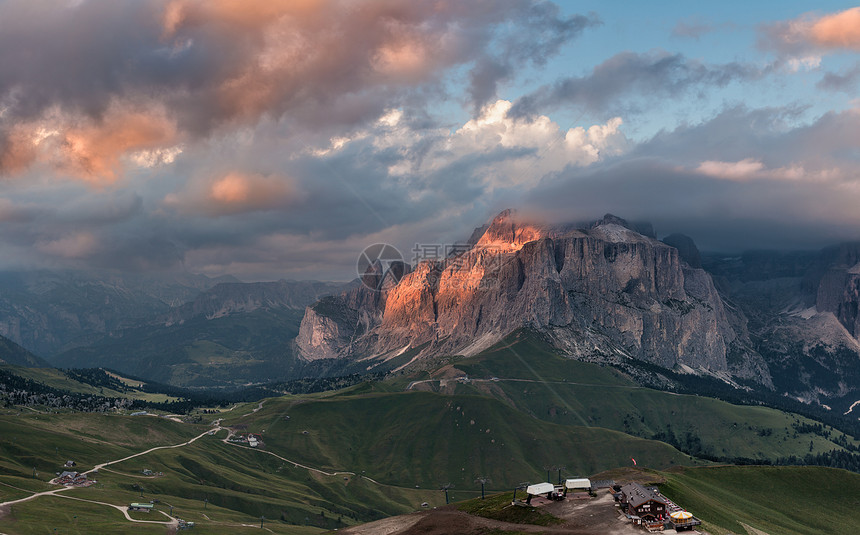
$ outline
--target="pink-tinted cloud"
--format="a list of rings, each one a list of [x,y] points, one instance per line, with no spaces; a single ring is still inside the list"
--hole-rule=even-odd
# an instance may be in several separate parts
[[[26,169],[36,160],[37,156],[36,144],[33,138],[35,133],[32,129],[22,125],[15,125],[7,130],[4,136],[0,136],[0,174],[8,175],[17,173]]]
[[[84,258],[93,254],[98,249],[98,240],[92,233],[86,232],[81,232],[66,236],[52,240],[38,242],[36,245],[38,250],[42,252],[50,255],[68,259],[73,259]]]
[[[37,162],[41,162],[54,173],[98,185],[105,185],[114,182],[121,174],[123,169],[122,156],[133,155],[139,151],[149,151],[163,149],[173,146],[178,140],[176,126],[163,111],[154,106],[140,109],[116,104],[109,109],[100,120],[81,115],[70,115],[53,108],[37,120],[18,123],[8,131],[5,145],[0,153],[0,171],[10,175],[23,170]]]
[[[760,44],[766,48],[770,48],[792,55],[800,55],[807,54],[811,51],[822,51],[849,50],[860,51],[860,6],[839,12],[825,15],[806,14],[796,19],[768,25],[763,28],[763,36]]]
[[[232,171],[227,173],[192,182],[185,191],[167,195],[164,200],[165,206],[183,213],[217,216],[264,211],[286,208],[301,200],[303,195],[292,179],[279,175],[267,175]]]
[[[761,161],[751,158],[747,158],[740,161],[734,162],[729,162],[710,160],[704,161],[697,167],[696,171],[703,174],[719,178],[723,178],[731,180],[747,180],[754,177],[764,169],[764,165]]]
[[[566,17],[551,3],[527,0],[406,2],[399,0],[277,0],[250,2],[240,0],[84,1],[58,5],[15,0],[0,5],[0,173],[16,174],[45,159],[70,175],[101,184],[115,181],[130,164],[172,154],[175,143],[194,144],[272,119],[302,129],[343,129],[373,121],[386,108],[409,101],[418,106],[435,95],[444,95],[445,76],[460,66],[468,68],[488,58],[505,65],[514,54],[520,62],[540,62],[594,21],[585,16]],[[487,89],[479,98],[489,99],[494,91]],[[147,157],[133,158],[143,150]]]
[[[715,178],[740,182],[758,180],[785,181],[797,181],[809,183],[833,181],[844,177],[838,168],[829,168],[809,170],[802,165],[796,163],[775,168],[769,168],[760,160],[753,158],[746,158],[739,161],[727,161],[707,160],[699,164],[695,169],[697,173]]]
[[[70,174],[92,182],[113,182],[121,172],[120,157],[137,151],[169,146],[177,142],[177,134],[174,126],[168,118],[151,110],[140,112],[125,110],[119,110],[107,117],[101,123],[70,127],[59,135],[63,137],[59,159],[59,167]]]
[[[860,50],[860,6],[842,12],[822,17],[813,23],[810,30],[811,38],[817,45],[828,48],[842,48]]]

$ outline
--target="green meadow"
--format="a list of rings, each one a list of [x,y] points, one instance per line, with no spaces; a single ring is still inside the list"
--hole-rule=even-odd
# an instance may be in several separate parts
[[[747,532],[745,525],[772,535],[816,535],[857,533],[858,529],[858,510],[860,506],[860,474],[842,470],[818,467],[717,466],[704,468],[674,470],[663,474],[668,480],[661,487],[662,492],[704,521],[703,527],[715,535]]]
[[[563,359],[528,338],[512,348],[501,345],[472,358],[450,358],[431,371],[403,374],[334,391],[286,396],[241,404],[212,416],[237,434],[258,433],[264,444],[258,449],[223,442],[229,431],[150,416],[64,412],[47,413],[29,408],[6,408],[0,422],[0,503],[54,488],[47,483],[67,460],[75,460],[80,471],[156,447],[171,446],[113,464],[99,471],[96,484],[12,505],[2,518],[3,533],[164,533],[165,524],[129,522],[116,508],[135,501],[156,502],[154,513],[133,513],[134,520],[168,521],[163,512],[196,523],[196,533],[243,533],[258,530],[260,521],[275,533],[318,533],[404,513],[445,504],[444,484],[453,502],[479,497],[478,476],[488,477],[487,491],[509,491],[518,484],[557,478],[557,467],[563,467],[562,476],[583,476],[630,465],[632,460],[665,476],[664,492],[704,519],[714,534],[743,533],[743,523],[769,533],[829,533],[819,512],[830,506],[830,524],[844,528],[857,504],[858,475],[837,470],[785,467],[713,467],[713,463],[683,453],[669,443],[684,440],[708,454],[766,459],[839,449],[840,432],[827,428],[829,436],[799,431],[794,427],[815,422],[796,415],[760,406],[739,406],[702,396],[679,395],[640,387],[616,369]],[[846,489],[843,500],[834,502],[832,488]],[[60,386],[62,379],[47,372],[38,372]],[[214,430],[188,446],[182,444],[208,430]],[[162,475],[143,475],[145,469]]]

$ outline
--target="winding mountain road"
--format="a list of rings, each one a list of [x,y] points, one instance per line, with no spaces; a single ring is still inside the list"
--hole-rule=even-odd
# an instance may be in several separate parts
[[[191,444],[202,437],[211,433],[214,429],[210,429],[185,442],[179,444],[164,446],[153,447],[145,451],[130,455],[121,459],[110,461],[98,465],[82,474],[89,474],[107,466],[125,461],[157,450],[183,447]],[[75,488],[76,487],[61,487],[42,492],[38,492],[25,497],[0,503],[0,516],[2,516],[2,511],[10,506],[44,496],[59,496],[59,493]],[[103,504],[123,510],[123,506],[117,506],[109,504]],[[126,511],[125,516],[133,521],[128,515]],[[221,430],[220,425],[214,431]],[[60,496],[66,498],[71,498],[67,496]],[[93,502],[97,504],[103,502]],[[80,498],[72,498],[80,500]]]
[[[111,461],[97,465],[93,468],[83,473],[84,474],[88,474],[110,465],[115,464],[162,449],[169,449],[183,447],[191,444],[202,437],[212,433],[213,429],[208,429],[208,430],[193,438],[183,443],[173,445],[153,447],[145,451],[128,456],[118,460]],[[222,428],[219,426],[213,430],[217,431]],[[4,504],[0,504],[1,507]]]
[[[227,437],[221,440],[226,444],[270,455],[294,466],[326,476],[357,476],[380,486],[392,486],[375,480],[369,477],[349,471],[341,471],[329,472],[288,459],[272,452],[240,445],[229,441],[234,433],[232,429],[220,425],[221,419],[213,421],[211,428],[184,442],[177,444],[162,446],[158,446],[114,460],[101,463],[82,473],[86,475],[96,472],[102,469],[113,472],[105,467],[116,464],[160,450],[180,448],[187,446],[207,435],[212,435],[219,431],[224,430],[228,431]],[[165,521],[133,519],[128,513],[128,507],[61,494],[75,488],[71,486],[62,486],[45,491],[37,492],[25,497],[0,503],[0,518],[9,512],[11,506],[45,496],[53,496],[97,504],[113,508],[121,512],[128,521],[136,523],[144,523],[164,525],[174,529],[178,527],[178,519],[173,517],[162,511],[158,511],[170,520]],[[262,409],[264,402],[260,402],[256,408],[243,416],[248,416]],[[234,526],[255,527],[249,524],[232,524]]]
[[[128,521],[138,523],[145,523],[165,525],[176,527],[178,527],[178,520],[163,511],[156,511],[171,519],[168,521],[140,520],[132,518],[128,513],[128,508],[125,506],[120,506],[108,503],[64,495],[59,495],[59,497],[107,506],[118,510],[122,513]]]
[[[350,475],[354,476],[357,475],[353,472],[346,471],[328,472],[302,464],[296,461],[291,460],[269,451],[240,445],[233,442],[229,442],[229,440],[234,434],[232,430],[230,430],[228,436],[221,441],[227,444],[236,447],[267,454],[275,457],[292,465],[297,468],[301,467],[309,471],[312,471],[327,476]],[[365,479],[371,479],[365,477]]]

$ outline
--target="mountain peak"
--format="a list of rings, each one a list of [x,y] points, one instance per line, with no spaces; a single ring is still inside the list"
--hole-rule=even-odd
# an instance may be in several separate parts
[[[682,234],[674,233],[662,239],[661,241],[677,249],[682,259],[689,265],[694,268],[702,268],[702,262],[700,253],[692,238]]]
[[[545,233],[541,227],[523,222],[517,216],[517,211],[510,209],[505,209],[494,218],[476,244],[476,246],[497,249],[501,251],[515,251],[520,249],[527,243],[544,237]]]
[[[633,230],[625,219],[621,218],[610,213],[606,213],[601,220],[599,220],[592,224],[592,228],[597,228],[595,227],[611,224],[615,224]]]
[[[651,223],[647,222],[629,222],[624,219],[609,213],[606,213],[602,219],[595,222],[590,227],[594,229],[604,226],[611,225],[616,225],[622,227],[646,237],[656,239],[656,234]]]

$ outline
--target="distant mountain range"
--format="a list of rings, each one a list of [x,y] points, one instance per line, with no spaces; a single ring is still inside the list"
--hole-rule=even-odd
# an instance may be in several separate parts
[[[44,357],[53,365],[61,367],[106,367],[155,380],[185,386],[226,386],[293,377],[289,370],[296,366],[290,349],[305,307],[327,294],[344,290],[349,285],[311,281],[282,281],[259,283],[242,283],[231,277],[214,278],[186,275],[151,277],[132,275],[37,272],[0,274],[0,334]],[[28,360],[10,351],[19,365],[48,365],[45,361],[31,354]]]
[[[234,277],[211,278],[201,275],[182,274],[158,276],[136,275],[120,275],[108,272],[44,271],[0,272],[0,333],[39,355],[48,358],[70,348],[88,345],[107,335],[127,327],[139,324],[158,314],[166,313],[173,307],[187,302],[206,290],[222,282],[238,282]]]
[[[515,212],[506,211],[473,232],[462,254],[412,265],[373,263],[361,279],[347,284],[310,281],[242,283],[230,277],[212,278],[190,275],[157,277],[45,272],[0,274],[0,335],[61,367],[109,367],[154,380],[187,386],[227,386],[306,376],[433,366],[438,357],[476,354],[523,327],[540,334],[557,353],[580,360],[619,365],[638,362],[679,373],[708,375],[740,388],[762,388],[844,412],[860,395],[860,244],[845,244],[813,252],[754,251],[735,256],[700,252],[689,237],[677,233],[658,240],[649,224],[631,223],[611,215],[593,223],[549,226],[521,219]]]
[[[776,389],[804,401],[830,405],[843,412],[860,397],[860,347],[857,337],[860,333],[857,326],[858,294],[860,242],[832,247],[816,252],[785,252],[752,251],[738,256],[718,255],[703,255],[703,265],[712,275],[725,303],[743,314],[755,351],[763,356]]]

